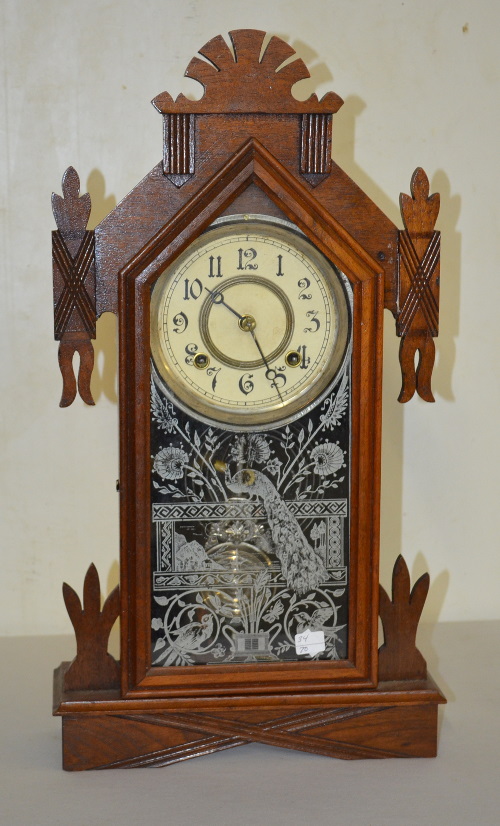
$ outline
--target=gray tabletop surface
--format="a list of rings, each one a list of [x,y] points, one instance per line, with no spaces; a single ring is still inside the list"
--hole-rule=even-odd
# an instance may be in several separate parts
[[[402,759],[363,761],[343,761],[255,744],[248,745],[163,768],[66,773],[61,770],[61,720],[51,717],[52,670],[60,661],[72,658],[75,647],[71,637],[20,637],[0,638],[2,669],[1,711],[0,824],[4,826],[105,826],[112,824],[195,826],[300,826],[410,826],[414,824],[496,826],[500,825],[500,622],[445,623],[420,628],[418,641],[432,675],[449,700],[440,710],[439,754],[436,759]]]

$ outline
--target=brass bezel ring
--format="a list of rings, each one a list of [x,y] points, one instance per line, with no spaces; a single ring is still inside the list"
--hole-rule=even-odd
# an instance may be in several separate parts
[[[274,362],[282,355],[289,345],[294,329],[294,315],[292,305],[287,295],[280,287],[264,278],[257,276],[244,275],[242,276],[235,276],[226,280],[217,288],[217,294],[223,294],[227,289],[236,285],[245,284],[263,287],[275,294],[285,310],[285,332],[281,341],[271,353],[265,355],[268,363]],[[215,359],[228,366],[243,370],[248,370],[258,368],[264,363],[262,357],[249,361],[243,361],[231,358],[228,354],[221,351],[214,343],[209,331],[209,321],[212,308],[220,303],[215,301],[209,293],[202,306],[199,317],[199,327],[202,340],[207,350]]]

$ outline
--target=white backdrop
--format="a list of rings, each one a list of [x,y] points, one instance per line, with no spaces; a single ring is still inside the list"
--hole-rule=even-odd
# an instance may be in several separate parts
[[[396,401],[399,391],[398,343],[390,315],[386,320],[383,447],[382,580],[387,587],[394,559],[402,551],[414,577],[429,569],[432,585],[424,616],[428,621],[500,618],[499,473],[498,411],[500,406],[498,305],[500,245],[498,191],[498,158],[500,72],[497,39],[500,28],[500,4],[495,0],[405,0],[140,0],[43,0],[2,0],[1,167],[1,352],[2,542],[0,634],[64,633],[70,630],[60,591],[63,578],[80,591],[89,562],[96,562],[106,592],[118,581],[118,506],[115,482],[118,475],[115,320],[105,315],[98,324],[97,367],[93,381],[95,409],[78,400],[65,411],[58,407],[61,388],[56,344],[52,339],[51,228],[50,193],[59,190],[62,173],[72,163],[93,200],[92,227],[161,159],[163,123],[149,102],[160,91],[201,94],[201,86],[182,77],[189,60],[209,38],[236,28],[261,28],[290,42],[309,67],[312,78],[296,87],[297,96],[334,89],[346,102],[334,119],[333,157],[396,223],[400,223],[398,200],[416,166],[422,165],[443,202],[438,227],[443,232],[441,331],[434,380],[435,406],[415,399],[404,407]]]

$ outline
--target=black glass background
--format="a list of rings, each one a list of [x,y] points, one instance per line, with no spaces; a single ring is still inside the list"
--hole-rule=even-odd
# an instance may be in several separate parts
[[[347,658],[349,531],[350,401],[348,360],[332,391],[309,413],[289,424],[264,432],[233,432],[205,424],[181,411],[168,397],[152,366],[151,395],[151,460],[152,544],[151,548],[152,664],[156,666],[178,666],[209,663],[302,660],[295,649],[295,635],[307,629],[323,631],[325,650],[316,656],[326,660]]]

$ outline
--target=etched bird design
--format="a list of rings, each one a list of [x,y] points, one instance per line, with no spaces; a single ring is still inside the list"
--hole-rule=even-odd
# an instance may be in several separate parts
[[[213,616],[209,613],[205,613],[199,622],[193,621],[182,627],[176,630],[170,631],[171,636],[177,637],[173,643],[176,648],[186,652],[199,650],[201,646],[212,634],[214,622]],[[190,620],[197,609],[193,609],[188,614]]]
[[[322,630],[325,632],[330,629],[325,628],[324,624],[333,614],[333,608],[329,607],[322,607],[315,610],[311,616],[304,611],[300,612],[295,615],[295,619],[297,620],[297,633],[301,633],[309,628],[312,631]]]
[[[295,618],[297,621],[297,633],[301,633],[307,629],[314,631],[323,631],[326,637],[338,639],[337,632],[343,629],[346,625],[334,626],[327,626],[324,624],[334,613],[333,608],[329,607],[320,607],[310,615],[303,611],[296,614]]]
[[[324,623],[330,619],[335,611],[330,607],[319,607],[310,615],[304,611],[299,612],[294,616],[297,622],[296,633],[300,634],[308,629],[313,632],[321,630],[324,634],[325,640],[329,642],[332,650],[335,652],[333,657],[337,658],[337,651],[336,644],[341,642],[338,632],[345,628],[345,624],[338,626],[326,626]]]
[[[323,560],[316,550],[309,544],[297,520],[289,510],[285,501],[281,498],[272,481],[259,471],[247,468],[239,471],[231,477],[227,468],[225,480],[227,487],[236,494],[250,494],[259,498],[263,503],[276,552],[281,564],[283,574],[287,582],[299,595],[311,589],[317,588],[328,576]]]

